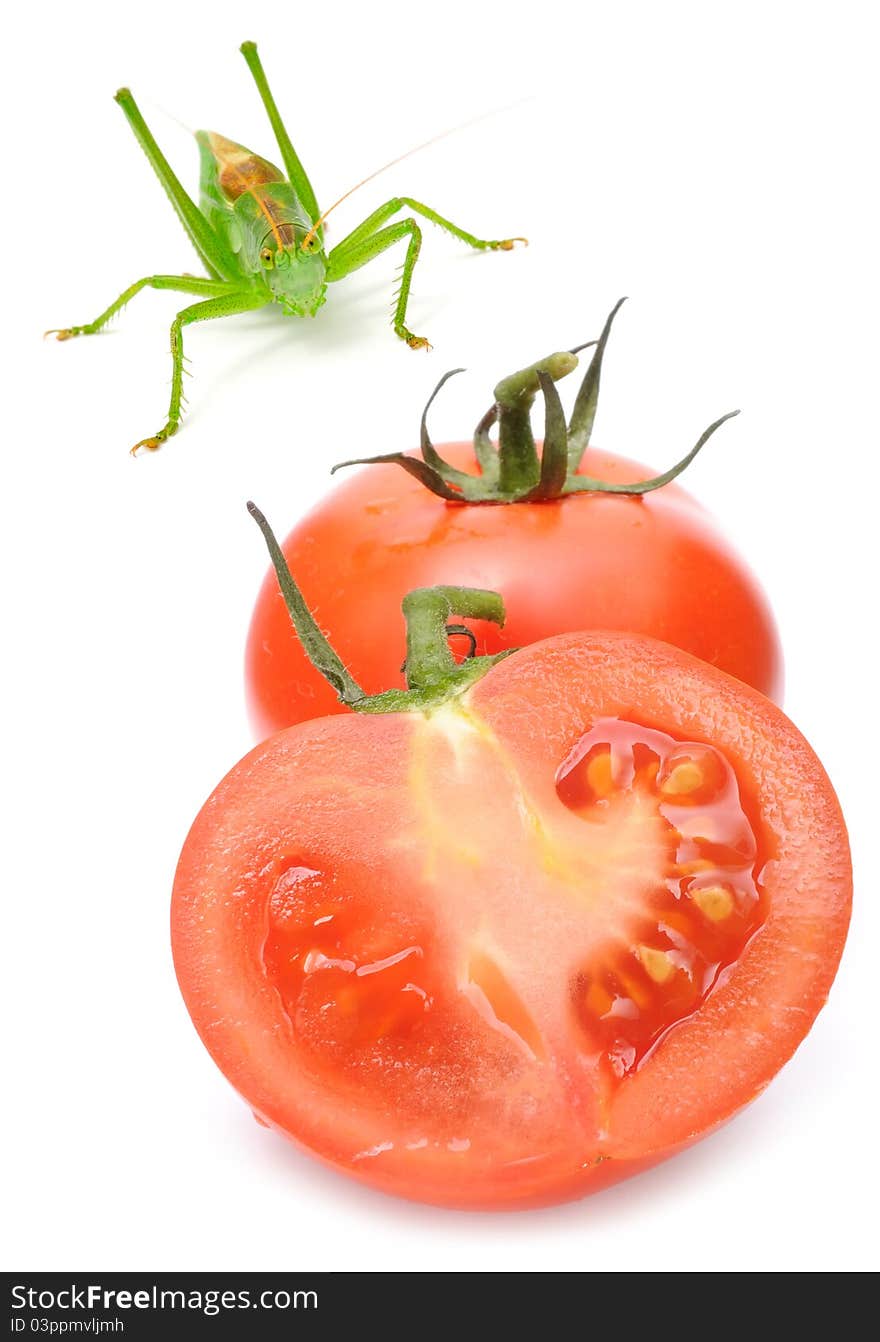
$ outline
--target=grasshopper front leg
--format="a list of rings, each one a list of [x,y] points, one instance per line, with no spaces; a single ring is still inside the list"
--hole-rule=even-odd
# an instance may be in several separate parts
[[[77,336],[97,333],[134,297],[145,288],[160,290],[170,290],[197,295],[218,296],[235,292],[236,286],[223,282],[199,277],[182,275],[153,275],[138,280],[130,286],[94,320],[82,325],[53,329],[46,332],[46,336],[54,334],[60,342]]]
[[[342,244],[332,251],[328,259],[328,281],[333,282],[358,269],[404,238],[409,237],[392,322],[396,334],[407,343],[410,348],[430,348],[427,338],[413,334],[405,324],[413,271],[421,249],[422,233],[414,219],[408,219],[379,231],[348,249]]]
[[[415,220],[411,218],[383,228],[387,220],[404,208],[411,209],[475,249],[482,250],[511,250],[517,242],[527,243],[523,237],[494,240],[481,239],[456,225],[429,207],[409,197],[398,197],[390,200],[376,210],[331,251],[328,258],[328,281],[333,282],[355,271],[404,238],[409,237],[393,319],[394,331],[412,348],[430,348],[427,339],[413,334],[406,326],[406,313],[413,273],[421,248],[422,232]]]
[[[183,363],[184,357],[182,331],[184,327],[196,322],[230,316],[259,308],[272,300],[268,290],[249,289],[238,289],[190,306],[179,312],[172,323],[170,335],[173,366],[172,373],[172,388],[167,422],[155,435],[141,440],[131,449],[133,455],[141,448],[152,450],[158,449],[164,441],[176,432],[181,418]]]

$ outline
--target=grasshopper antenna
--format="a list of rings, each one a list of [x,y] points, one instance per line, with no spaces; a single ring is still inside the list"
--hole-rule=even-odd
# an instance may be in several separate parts
[[[324,211],[313,224],[300,245],[300,250],[307,251],[311,248],[319,230],[333,211],[359,189],[393,167],[425,149],[451,136],[459,133],[483,121],[534,100],[534,95],[527,95],[500,107],[493,108],[444,131],[413,147],[384,164],[366,176],[349,189]],[[512,241],[526,241],[518,238]]]

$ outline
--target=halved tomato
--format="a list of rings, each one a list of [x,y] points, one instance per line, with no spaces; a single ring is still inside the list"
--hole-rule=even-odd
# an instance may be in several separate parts
[[[852,897],[847,835],[831,784],[810,747],[778,708],[741,682],[665,644],[621,633],[557,636],[507,657],[464,692],[426,711],[325,718],[285,730],[256,748],[221,783],[195,822],[181,856],[172,903],[174,957],[181,988],[198,1031],[223,1072],[262,1120],[343,1171],[390,1193],[460,1207],[516,1207],[573,1198],[647,1167],[712,1131],[760,1092],[803,1039],[828,993],[843,948]]]

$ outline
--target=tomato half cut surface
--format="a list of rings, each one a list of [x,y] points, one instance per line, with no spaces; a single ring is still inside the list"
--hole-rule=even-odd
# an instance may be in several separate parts
[[[621,634],[575,634],[545,640],[497,664],[471,690],[432,712],[324,718],[283,731],[259,746],[233,769],[201,810],[182,852],[173,897],[173,948],[179,982],[196,1027],[219,1066],[261,1119],[344,1172],[394,1194],[459,1207],[523,1207],[577,1197],[653,1164],[713,1130],[758,1094],[801,1042],[827,995],[843,948],[852,898],[847,834],[832,787],[808,744],[776,706],[735,679],[665,644]]]

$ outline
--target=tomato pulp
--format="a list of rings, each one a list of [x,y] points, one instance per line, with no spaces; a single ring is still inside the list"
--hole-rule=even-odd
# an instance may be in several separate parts
[[[544,502],[481,507],[446,503],[394,465],[371,465],[343,482],[293,529],[282,548],[312,610],[346,665],[369,693],[404,684],[400,667],[401,599],[411,588],[445,583],[502,591],[508,615],[503,630],[484,622],[470,622],[480,653],[527,645],[555,634],[597,627],[642,634],[674,644],[779,700],[782,689],[782,656],[774,619],[759,585],[698,504],[674,483],[646,495],[580,494]],[[270,570],[259,593],[247,641],[246,680],[250,717],[257,738],[297,722],[341,711],[334,693],[309,663],[295,637],[274,574]],[[618,484],[641,480],[651,472],[622,459],[589,448],[579,472]],[[472,445],[443,447],[443,455],[458,468],[477,470]]]
[[[846,832],[833,790],[815,754],[777,707],[739,681],[665,644],[624,634],[566,635],[540,642],[497,664],[474,687],[432,711],[324,718],[282,731],[253,750],[221,783],[195,822],[181,856],[173,897],[173,948],[179,982],[196,1027],[218,1064],[260,1119],[336,1167],[387,1192],[458,1207],[519,1207],[575,1198],[658,1162],[713,1130],[758,1094],[801,1042],[826,997],[841,954],[849,918],[851,881]]]

